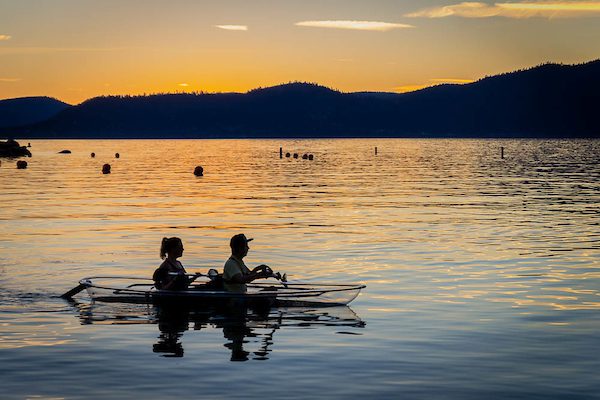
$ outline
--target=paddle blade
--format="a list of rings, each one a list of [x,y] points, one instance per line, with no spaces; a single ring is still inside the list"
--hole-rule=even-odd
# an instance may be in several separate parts
[[[68,291],[60,296],[61,298],[68,299],[72,298],[75,295],[82,291],[86,288],[86,286],[82,284],[79,284],[79,285]]]

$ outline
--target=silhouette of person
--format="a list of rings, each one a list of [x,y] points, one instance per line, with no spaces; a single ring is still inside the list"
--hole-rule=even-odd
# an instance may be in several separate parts
[[[165,238],[162,239],[160,255],[164,262],[154,271],[153,278],[156,289],[163,290],[186,290],[190,282],[185,269],[181,263],[177,259],[183,255],[184,248],[181,239],[177,237]]]
[[[246,284],[251,282],[257,279],[266,278],[273,276],[271,269],[265,264],[260,265],[251,270],[244,264],[243,259],[248,253],[249,248],[248,243],[254,239],[248,239],[244,234],[237,234],[230,239],[231,255],[224,265],[223,279],[225,291],[239,293],[245,293],[247,290]]]

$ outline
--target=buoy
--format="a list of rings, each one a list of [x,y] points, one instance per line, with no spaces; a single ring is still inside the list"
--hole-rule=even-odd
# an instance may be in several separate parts
[[[18,160],[16,164],[17,168],[18,169],[26,169],[28,164],[27,163],[26,161],[20,160],[19,162]]]
[[[289,158],[291,155],[288,151],[285,155],[286,158]]]
[[[193,173],[194,173],[195,176],[203,176],[203,167],[199,166],[196,166]]]
[[[298,158],[298,154],[296,153],[294,153],[293,156],[293,158],[297,159]]]
[[[111,168],[110,164],[104,164],[102,168],[102,173],[105,174],[110,174],[111,172]]]
[[[95,157],[95,153],[93,152],[90,154],[91,158],[94,158]]]
[[[115,153],[115,158],[120,158],[120,154],[119,153]]]
[[[306,154],[303,154],[302,159],[304,159],[304,160],[308,159],[308,154],[304,153]]]
[[[62,150],[57,154],[71,154],[71,151],[67,149],[63,150]]]
[[[308,157],[309,160],[313,160],[313,156],[311,153]]]

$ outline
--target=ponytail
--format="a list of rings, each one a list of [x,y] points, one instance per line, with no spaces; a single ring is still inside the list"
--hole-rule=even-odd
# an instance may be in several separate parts
[[[178,244],[182,244],[181,238],[175,237],[168,238],[164,236],[161,242],[160,255],[161,259],[165,259],[166,255],[170,253]]]

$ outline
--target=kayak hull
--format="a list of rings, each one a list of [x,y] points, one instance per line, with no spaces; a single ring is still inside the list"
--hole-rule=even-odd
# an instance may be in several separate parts
[[[324,307],[346,305],[357,297],[364,285],[346,285],[323,283],[297,284],[275,284],[269,283],[249,284],[247,293],[233,293],[212,288],[206,282],[192,285],[188,290],[177,291],[163,290],[156,290],[151,282],[144,278],[110,277],[93,277],[80,280],[80,285],[84,286],[93,301],[163,305],[210,306],[286,307]]]

